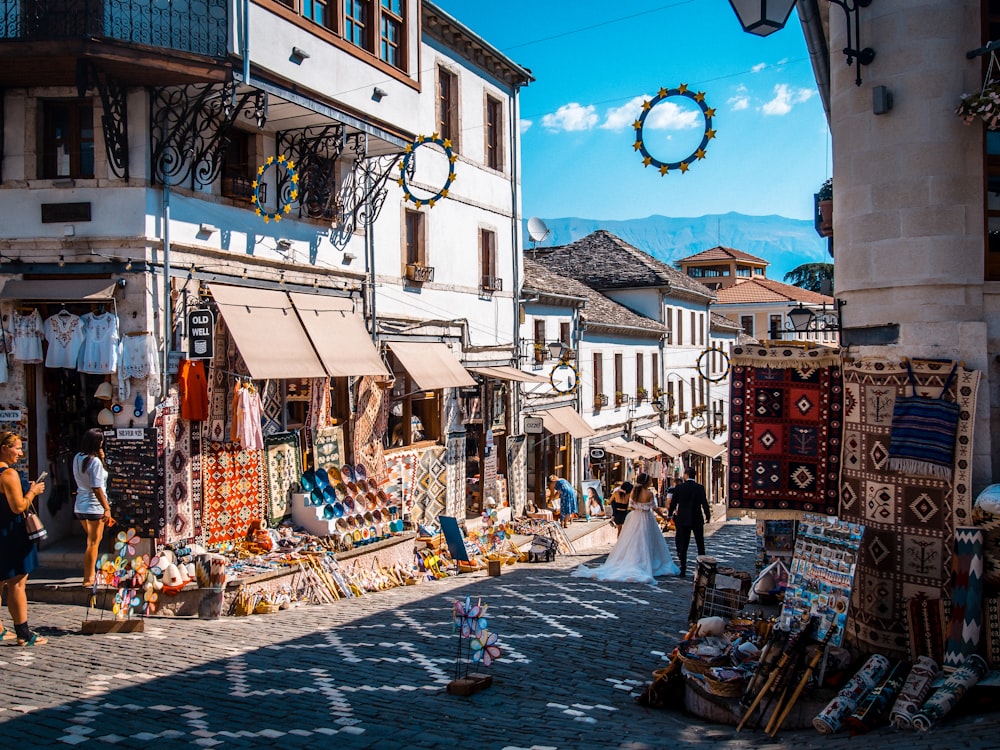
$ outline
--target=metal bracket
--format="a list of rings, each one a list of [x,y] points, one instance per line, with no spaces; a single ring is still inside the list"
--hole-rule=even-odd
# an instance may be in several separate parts
[[[99,70],[92,61],[80,59],[77,62],[77,88],[79,97],[83,97],[87,90],[95,87],[101,100],[103,113],[101,120],[105,146],[111,168],[115,175],[125,180],[129,180],[129,163],[127,89],[111,76]]]
[[[375,221],[383,206],[387,195],[386,183],[402,152],[392,154],[369,157],[367,153],[367,133],[350,133],[344,140],[353,155],[353,169],[345,176],[338,196],[341,207],[340,215],[334,219],[332,227],[342,237],[349,237],[359,228],[366,227]]]
[[[222,165],[222,157],[229,142],[229,134],[240,114],[255,121],[258,128],[262,130],[267,120],[268,96],[265,91],[254,89],[238,95],[236,83],[231,82],[156,88],[151,90],[150,103],[153,180],[162,183],[169,180],[172,184],[190,184],[193,188],[206,187],[217,178]]]
[[[299,216],[315,219],[330,219],[339,218],[341,208],[337,191],[337,165],[344,149],[344,126],[340,124],[331,124],[324,126],[311,126],[294,130],[281,131],[276,134],[276,153],[287,155],[295,164],[298,176],[299,206]],[[291,188],[287,175],[283,173],[278,182],[279,203],[288,199]]]

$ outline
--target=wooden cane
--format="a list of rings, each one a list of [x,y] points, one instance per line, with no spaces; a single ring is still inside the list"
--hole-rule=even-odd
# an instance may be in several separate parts
[[[784,702],[792,679],[795,674],[795,669],[801,656],[804,652],[810,635],[816,623],[816,619],[811,619],[804,628],[790,648],[792,655],[789,665],[782,673],[779,683],[773,688],[771,698],[775,695],[780,695],[771,712],[765,732],[771,729]],[[772,702],[769,698],[767,704],[761,709],[760,716],[761,720],[767,714]]]
[[[808,664],[795,690],[781,711],[780,715],[774,725],[772,730],[767,730],[767,734],[774,738],[801,695],[813,673],[820,663],[837,628],[835,625],[831,625],[821,645]]]
[[[778,679],[787,680],[786,672],[792,668],[792,664],[799,656],[799,646],[811,630],[813,622],[812,620],[804,629],[790,638],[774,669],[737,726],[739,732],[752,715],[755,710],[764,698],[779,690]],[[766,712],[766,706],[761,712]]]

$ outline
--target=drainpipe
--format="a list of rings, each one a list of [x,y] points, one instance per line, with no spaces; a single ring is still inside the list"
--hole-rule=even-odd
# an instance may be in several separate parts
[[[170,177],[164,169],[163,200],[163,255],[164,275],[163,286],[164,308],[164,340],[161,375],[162,381],[161,393],[165,399],[167,393],[169,354],[172,343],[172,309],[170,267]]]
[[[249,84],[250,76],[250,40],[249,36],[250,30],[250,22],[249,18],[250,10],[250,0],[244,0],[243,5],[242,53],[243,63],[243,80],[245,84]]]

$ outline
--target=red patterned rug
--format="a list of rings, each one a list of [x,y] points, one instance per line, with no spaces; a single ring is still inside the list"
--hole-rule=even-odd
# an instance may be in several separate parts
[[[943,599],[949,602],[955,526],[971,525],[972,437],[979,372],[959,368],[947,398],[961,405],[953,470],[951,478],[898,473],[888,470],[889,446],[895,398],[911,394],[906,366],[897,361],[866,359],[844,364],[844,446],[842,460],[841,519],[865,524],[866,530],[861,549],[847,628],[848,637],[861,649],[904,658],[912,651],[906,627],[906,602],[922,592],[929,600]],[[937,397],[951,370],[952,362],[913,361],[913,370],[922,394]]]
[[[837,515],[840,448],[842,433],[842,386],[839,348],[734,346],[732,357],[731,391],[732,421],[729,449],[729,515],[752,510],[758,519],[800,518],[804,512]]]
[[[202,473],[204,500],[203,515],[203,531],[206,545],[239,539],[245,537],[251,521],[264,519],[267,490],[263,451],[244,451],[237,443],[205,443],[202,458]]]

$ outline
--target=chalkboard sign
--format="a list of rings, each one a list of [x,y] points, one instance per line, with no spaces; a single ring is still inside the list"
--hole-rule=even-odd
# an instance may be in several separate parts
[[[129,428],[105,432],[105,455],[108,473],[108,493],[113,515],[118,525],[124,528],[135,528],[139,536],[145,538],[160,538],[165,530],[165,523],[163,481],[158,472],[157,449],[157,428]]]

